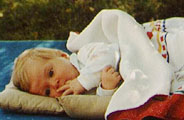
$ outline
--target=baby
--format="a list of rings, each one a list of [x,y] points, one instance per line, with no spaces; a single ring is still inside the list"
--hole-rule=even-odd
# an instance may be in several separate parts
[[[116,89],[116,88],[120,81],[122,79],[120,75],[116,70],[118,65],[119,59],[117,56],[116,52],[119,52],[118,49],[114,49],[114,45],[102,43],[93,43],[85,46],[80,49],[77,54],[75,53],[71,54],[71,56],[61,50],[45,48],[38,48],[25,50],[15,61],[15,63],[12,75],[12,79],[15,86],[24,91],[34,94],[46,96],[55,97],[63,96],[71,94],[81,94],[87,90],[87,91],[93,88],[97,87],[97,94],[101,96],[104,95],[112,95]]]

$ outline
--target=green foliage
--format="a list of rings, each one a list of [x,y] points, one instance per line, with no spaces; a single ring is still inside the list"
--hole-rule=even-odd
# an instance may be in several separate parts
[[[105,9],[120,9],[125,11],[132,15],[137,21],[141,23],[157,19],[162,19],[175,16],[184,16],[184,12],[183,7],[184,3],[183,0],[0,0],[0,39],[3,40],[50,40],[48,39],[57,40],[66,40],[70,31],[76,31],[81,32],[89,23],[100,10]]]

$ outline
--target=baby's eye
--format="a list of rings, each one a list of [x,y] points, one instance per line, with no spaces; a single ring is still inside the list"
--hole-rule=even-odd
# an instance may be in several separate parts
[[[47,88],[45,91],[45,95],[48,96],[50,95],[50,88]]]
[[[54,73],[53,69],[52,68],[49,72],[49,77],[53,77]]]

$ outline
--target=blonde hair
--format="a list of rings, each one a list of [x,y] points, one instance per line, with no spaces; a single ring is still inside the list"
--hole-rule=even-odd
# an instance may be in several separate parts
[[[62,58],[61,53],[63,53],[66,55],[62,57],[68,57],[68,54],[60,50],[47,48],[32,48],[34,49],[30,49],[26,50],[17,57],[19,58],[16,58],[14,62],[14,66],[12,74],[12,78],[11,78],[13,82],[14,85],[20,89],[24,91],[28,92],[30,88],[30,83],[28,78],[28,74],[25,69],[25,65],[27,60],[30,59],[44,60],[48,60],[53,58],[61,56]]]

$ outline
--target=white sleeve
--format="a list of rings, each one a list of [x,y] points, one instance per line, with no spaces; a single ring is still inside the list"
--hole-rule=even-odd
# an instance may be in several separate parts
[[[116,68],[117,64],[116,56],[115,54],[115,50],[111,49],[113,48],[109,46],[109,45],[101,43],[102,44],[97,43],[99,44],[94,44],[90,46],[90,49],[82,49],[78,55],[78,60],[84,65],[81,69],[80,72],[80,74],[77,79],[86,90],[89,90],[93,88],[98,86],[100,82],[101,72],[105,67],[110,65]],[[89,47],[88,45],[87,47]],[[87,51],[87,55],[86,53]]]
[[[101,83],[100,83],[96,91],[96,95],[101,96],[112,96],[113,94],[117,89],[117,88],[109,90],[103,89],[101,85]]]
[[[69,37],[66,44],[67,49],[72,52],[76,52],[84,45],[80,44],[83,42],[79,42],[75,39],[80,35],[74,32],[70,32]]]

